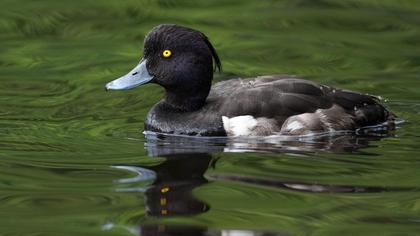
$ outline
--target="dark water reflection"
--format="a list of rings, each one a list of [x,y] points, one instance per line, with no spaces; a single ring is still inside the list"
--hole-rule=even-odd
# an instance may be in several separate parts
[[[282,153],[310,155],[312,153],[320,152],[335,153],[362,153],[364,148],[369,147],[371,141],[378,141],[384,138],[394,136],[395,129],[390,130],[386,129],[381,132],[375,132],[364,130],[364,134],[357,134],[353,132],[331,133],[297,137],[291,136],[273,136],[261,138],[250,138],[198,137],[168,135],[150,132],[146,132],[146,146],[149,156],[163,156],[168,154],[193,153],[204,153],[235,152]]]
[[[211,165],[212,157],[208,154],[178,154],[165,156],[166,160],[161,164],[148,168],[156,173],[156,178],[152,185],[145,191],[145,203],[147,215],[153,217],[159,217],[178,216],[199,214],[209,210],[209,206],[204,202],[194,197],[192,191],[197,187],[207,183],[209,181],[203,176],[207,169]]]
[[[198,187],[208,183],[209,181],[204,175],[208,168],[214,168],[217,161],[210,153],[187,153],[181,154],[166,154],[162,163],[151,167],[135,166],[118,166],[118,168],[131,170],[135,170],[137,175],[141,175],[151,170],[156,174],[152,177],[149,173],[146,175],[154,179],[152,184],[143,191],[144,197],[144,203],[147,218],[177,217],[180,216],[191,216],[201,214],[208,211],[210,207],[205,201],[198,198],[193,195],[193,190]],[[241,230],[235,229],[221,230],[209,229],[203,226],[189,225],[153,224],[148,224],[137,227],[131,226],[130,232],[140,235],[148,236],[152,235],[185,236],[215,235],[232,236],[256,236],[287,235],[273,232],[264,232],[249,230]],[[104,229],[109,229],[113,227],[108,224]],[[118,182],[130,182],[126,179]],[[157,149],[153,153],[159,152]]]
[[[145,217],[150,219],[199,215],[210,210],[212,206],[208,204],[205,199],[194,196],[193,191],[197,188],[207,184],[212,181],[226,181],[238,184],[244,184],[292,191],[314,193],[345,193],[349,194],[376,193],[392,191],[417,191],[413,189],[397,187],[363,186],[324,184],[313,182],[306,182],[263,178],[230,174],[206,174],[208,169],[217,169],[217,153],[226,152],[259,152],[282,153],[301,155],[311,155],[318,152],[337,153],[363,153],[364,148],[371,147],[370,143],[393,135],[393,129],[388,131],[369,135],[360,135],[353,133],[346,133],[331,135],[323,135],[316,137],[272,137],[268,140],[248,139],[202,138],[196,138],[184,136],[175,136],[151,133],[146,133],[147,141],[145,145],[150,158],[159,157],[164,158],[161,163],[151,166],[115,166],[118,168],[133,171],[137,176],[130,179],[124,179],[117,181],[121,183],[133,182],[152,181],[147,187],[121,189],[117,191],[140,192],[144,197]],[[237,236],[288,235],[282,233],[254,231],[250,230],[212,230],[205,227],[193,225],[145,224],[131,232],[137,232],[141,235],[228,235]]]
[[[139,231],[140,235],[147,236],[159,235],[178,236],[206,236],[204,235],[211,236],[285,236],[290,235],[285,233],[267,232],[256,231],[246,230],[212,230],[205,227],[193,226],[164,225],[147,225],[141,227]]]

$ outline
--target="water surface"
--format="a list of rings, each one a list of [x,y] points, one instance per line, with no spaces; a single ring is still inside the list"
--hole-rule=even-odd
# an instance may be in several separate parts
[[[41,1],[3,0],[0,16],[0,230],[5,235],[151,235],[157,234],[182,235],[411,235],[420,231],[420,156],[420,117],[420,5],[417,1],[359,0],[210,1],[161,0],[157,1]],[[264,142],[227,140],[196,141],[158,137],[147,140],[142,133],[143,122],[147,112],[162,96],[162,89],[152,84],[129,91],[104,92],[104,84],[130,70],[141,58],[143,37],[152,27],[162,23],[175,23],[199,29],[208,35],[222,59],[223,72],[215,75],[215,80],[271,74],[294,74],[320,83],[382,96],[387,107],[407,122],[386,136],[344,135],[315,140],[271,140]]]

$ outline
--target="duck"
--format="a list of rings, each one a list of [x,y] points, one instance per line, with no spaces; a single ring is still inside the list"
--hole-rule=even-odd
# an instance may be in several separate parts
[[[300,135],[348,130],[353,131],[361,127],[379,124],[385,122],[392,122],[396,116],[385,108],[378,97],[353,91],[327,86],[289,75],[268,75],[245,79],[238,78],[221,81],[212,85],[213,73],[222,69],[221,61],[215,49],[206,35],[198,30],[174,24],[163,24],[155,27],[145,36],[143,47],[143,56],[140,61],[129,73],[110,82],[105,85],[106,90],[124,90],[147,84],[157,84],[165,89],[163,98],[150,109],[144,122],[144,130],[167,134],[199,136],[226,136],[230,137],[245,136]]]

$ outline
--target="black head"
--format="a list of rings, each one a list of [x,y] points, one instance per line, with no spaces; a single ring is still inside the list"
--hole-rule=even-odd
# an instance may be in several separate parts
[[[188,28],[176,25],[165,24],[155,27],[146,37],[144,43],[144,59],[147,60],[147,68],[149,72],[153,77],[153,82],[162,86],[166,89],[166,93],[165,101],[178,108],[188,110],[195,109],[203,104],[210,90],[213,73],[217,68],[220,72],[221,64],[218,55],[206,36],[201,32]],[[215,64],[213,67],[213,59]]]
[[[127,89],[150,82],[158,84],[165,88],[166,92],[164,102],[174,109],[188,111],[195,110],[203,106],[210,90],[213,72],[221,69],[221,62],[214,48],[204,34],[193,29],[171,24],[164,24],[156,27],[151,30],[145,38],[144,43],[144,56],[140,63],[128,74],[107,84],[107,89]]]

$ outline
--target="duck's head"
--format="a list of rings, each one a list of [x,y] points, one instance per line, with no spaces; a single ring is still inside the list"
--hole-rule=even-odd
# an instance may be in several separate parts
[[[119,90],[130,89],[148,83],[155,83],[160,85],[165,88],[166,92],[164,102],[177,109],[184,110],[193,110],[197,109],[203,105],[210,90],[213,74],[213,70],[220,69],[221,65],[218,55],[206,36],[201,32],[181,26],[165,24],[166,25],[160,25],[152,29],[145,38],[144,43],[144,54],[138,65],[127,74],[106,84],[106,89],[111,90]]]

